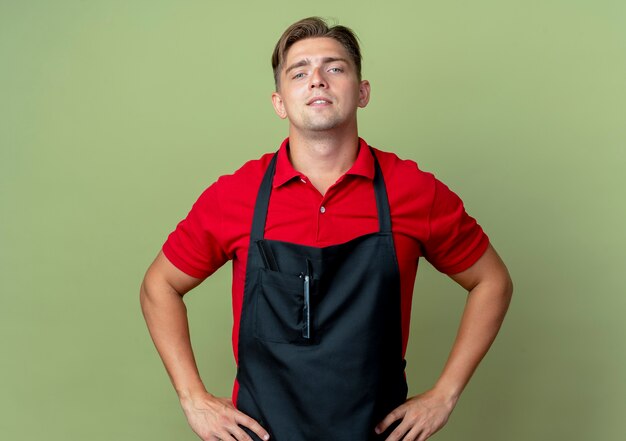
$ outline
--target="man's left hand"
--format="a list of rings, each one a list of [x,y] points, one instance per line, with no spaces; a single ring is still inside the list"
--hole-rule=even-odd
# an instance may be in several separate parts
[[[400,440],[409,441],[425,441],[445,425],[456,404],[456,399],[445,397],[439,394],[433,389],[409,399],[386,416],[376,427],[376,433],[383,433],[394,421],[401,420],[399,424],[386,439],[386,441],[396,441]]]

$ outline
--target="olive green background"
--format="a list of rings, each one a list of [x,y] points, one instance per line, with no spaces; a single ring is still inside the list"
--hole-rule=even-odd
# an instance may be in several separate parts
[[[289,24],[308,15],[323,15],[353,28],[362,40],[365,76],[372,84],[372,102],[360,112],[360,134],[372,145],[417,161],[422,168],[434,172],[464,199],[468,211],[480,221],[511,270],[516,289],[511,309],[501,333],[458,404],[448,425],[434,439],[457,440],[624,440],[626,400],[625,290],[626,238],[626,4],[621,0],[376,2],[358,1],[275,2],[152,1],[0,1],[0,438],[8,440],[195,440],[145,328],[138,302],[139,285],[145,271],[168,234],[207,185],[250,159],[277,148],[288,126],[274,115],[269,99],[273,86],[269,58],[276,40]],[[466,294],[423,262],[416,285],[407,371],[412,395],[432,386],[446,358]],[[230,268],[229,264],[186,297],[199,365],[209,391],[229,396],[235,371],[231,351]]]

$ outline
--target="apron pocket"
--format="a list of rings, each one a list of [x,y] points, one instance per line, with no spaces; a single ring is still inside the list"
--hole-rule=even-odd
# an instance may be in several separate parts
[[[303,338],[303,330],[305,326],[304,314],[305,310],[304,281],[303,277],[263,269],[259,269],[259,281],[260,289],[256,297],[255,326],[255,337],[263,341],[279,343],[289,343],[307,345],[313,343],[314,338]]]

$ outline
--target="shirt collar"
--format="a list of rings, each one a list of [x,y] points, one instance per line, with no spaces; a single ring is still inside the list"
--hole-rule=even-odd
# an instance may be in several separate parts
[[[293,168],[288,156],[289,138],[286,138],[281,144],[278,153],[275,175],[273,181],[273,187],[276,188],[281,186],[293,179],[297,177],[303,179],[306,177]],[[362,138],[358,138],[359,142],[359,148],[356,159],[351,168],[344,174],[361,176],[373,180],[375,172],[374,167],[374,159],[371,151],[368,145]]]

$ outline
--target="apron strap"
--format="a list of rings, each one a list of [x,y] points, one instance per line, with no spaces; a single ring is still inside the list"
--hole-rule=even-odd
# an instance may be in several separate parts
[[[256,201],[255,206],[251,231],[251,240],[256,241],[264,239],[264,233],[268,207],[272,186],[278,152],[276,152],[273,156],[271,161],[265,173],[259,189]]]
[[[278,152],[276,152],[272,158],[265,173],[258,192],[254,211],[251,232],[251,240],[256,241],[264,239],[265,226],[275,170]],[[389,204],[384,180],[380,166],[373,149],[370,147],[371,152],[374,160],[375,174],[373,182],[378,214],[380,233],[391,233],[391,218]]]
[[[379,225],[380,233],[391,233],[391,218],[387,192],[381,168],[375,154],[374,149],[370,146],[370,150],[374,159],[375,171],[374,184],[374,188],[378,213]]]

